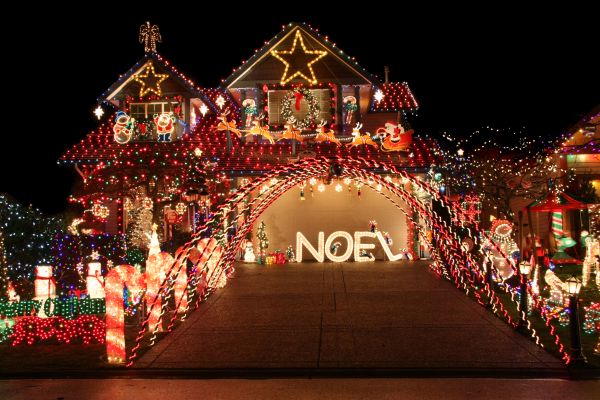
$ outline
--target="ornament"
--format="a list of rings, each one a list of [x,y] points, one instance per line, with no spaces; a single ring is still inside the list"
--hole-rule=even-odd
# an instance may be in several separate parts
[[[175,210],[178,215],[182,215],[186,212],[187,208],[187,207],[184,202],[180,202],[175,206]]]
[[[291,50],[272,50],[271,55],[283,63],[285,67],[283,74],[280,81],[281,85],[284,85],[296,77],[305,79],[308,83],[313,85],[318,83],[312,65],[327,55],[327,52],[322,50],[308,50],[305,45],[303,37],[299,30],[297,30],[294,39]],[[306,63],[298,64],[297,60],[305,61],[307,55],[312,55],[316,56]],[[300,53],[300,48],[296,46],[299,42],[305,57],[296,57],[296,52]],[[307,68],[310,76],[303,73]]]
[[[381,90],[379,88],[374,95],[375,100],[378,102],[378,103],[382,101],[385,96]]]

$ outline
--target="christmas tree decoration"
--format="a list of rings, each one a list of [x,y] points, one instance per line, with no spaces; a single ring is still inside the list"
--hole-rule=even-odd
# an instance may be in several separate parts
[[[271,51],[271,55],[283,63],[285,67],[281,80],[281,85],[285,85],[296,77],[305,79],[310,84],[318,84],[312,65],[327,55],[327,52],[322,50],[308,50],[304,42],[302,35],[298,29],[295,34],[291,49],[287,50],[275,50]],[[301,51],[304,57],[299,57]],[[308,54],[309,61],[305,62]],[[308,70],[307,75],[303,72]],[[299,42],[300,46],[296,46]]]
[[[146,23],[140,26],[139,35],[139,42],[144,44],[144,51],[147,53],[156,53],[156,43],[162,43],[162,38],[159,29],[157,25],[152,25],[148,20]]]
[[[133,78],[136,82],[140,84],[139,98],[142,98],[148,94],[148,93],[152,93],[157,96],[162,96],[161,83],[166,80],[170,76],[167,74],[159,74],[155,72],[154,66],[152,62],[148,62],[144,67],[144,72],[141,72],[134,75]]]
[[[258,228],[256,236],[259,242],[259,255],[258,262],[262,264],[265,262],[266,253],[266,249],[269,247],[269,243],[268,238],[266,232],[266,224],[262,220]]]

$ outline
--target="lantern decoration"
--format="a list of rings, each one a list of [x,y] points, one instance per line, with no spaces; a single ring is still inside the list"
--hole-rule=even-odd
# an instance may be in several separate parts
[[[182,202],[180,202],[176,205],[175,210],[178,215],[182,215],[186,212],[187,208],[186,204]]]
[[[88,264],[88,271],[86,279],[86,284],[87,292],[90,298],[105,298],[104,283],[104,279],[102,275],[101,267],[101,263],[97,261],[93,261]]]
[[[134,267],[130,265],[119,265],[107,273],[106,278],[106,335],[107,357],[109,363],[114,364],[121,364],[125,362],[126,357],[124,327],[124,308],[123,296],[125,284],[134,298],[145,289],[144,276]]]
[[[147,197],[145,197],[142,201],[141,203],[144,208],[148,210],[151,210],[153,207],[153,202],[151,198]]]

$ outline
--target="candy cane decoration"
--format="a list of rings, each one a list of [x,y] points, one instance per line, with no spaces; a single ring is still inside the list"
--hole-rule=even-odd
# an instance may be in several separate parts
[[[149,312],[149,324],[150,328],[159,332],[163,332],[163,327],[159,322],[161,311],[162,296],[158,295],[161,283],[165,280],[166,274],[170,266],[174,261],[172,256],[164,252],[150,255],[146,263],[146,282],[147,286],[146,299],[146,305]]]
[[[124,363],[126,357],[124,327],[124,318],[123,293],[125,285],[131,294],[142,292],[145,288],[145,281],[144,276],[131,265],[121,265],[114,268],[106,275],[105,282],[106,304],[106,345],[108,362],[112,364],[119,364]]]

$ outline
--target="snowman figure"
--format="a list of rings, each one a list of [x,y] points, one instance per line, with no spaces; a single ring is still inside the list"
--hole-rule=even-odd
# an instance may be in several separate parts
[[[256,258],[253,247],[252,242],[248,241],[246,244],[244,255],[244,262],[247,262],[252,263],[256,262]]]
[[[400,124],[397,125],[390,121],[386,122],[384,127],[378,128],[376,132],[380,137],[382,142],[381,146],[383,151],[397,151],[406,150],[409,146],[412,140],[412,135],[415,131],[411,130],[405,131],[404,127]]]

